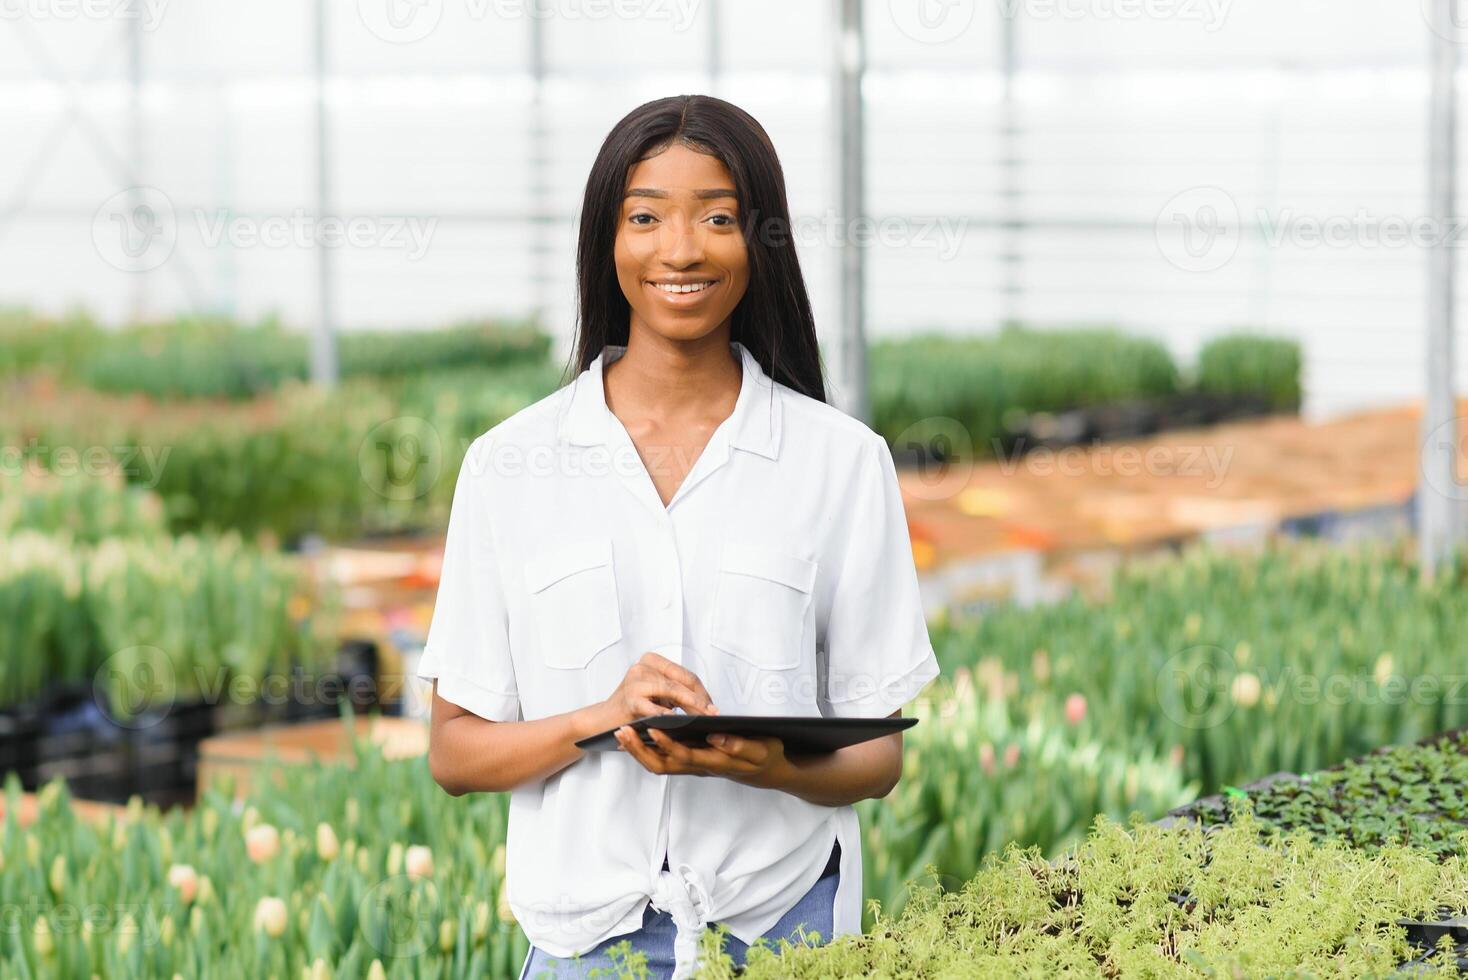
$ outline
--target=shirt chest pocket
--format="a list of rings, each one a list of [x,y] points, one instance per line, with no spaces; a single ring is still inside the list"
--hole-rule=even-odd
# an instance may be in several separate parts
[[[589,538],[557,546],[537,555],[525,564],[525,576],[530,595],[531,618],[541,661],[551,668],[582,669],[596,654],[621,640],[622,628],[614,568],[611,538]]]
[[[710,626],[710,644],[760,668],[787,669],[799,666],[803,657],[807,615],[810,610],[818,563],[773,549],[738,543],[725,544],[719,562]]]

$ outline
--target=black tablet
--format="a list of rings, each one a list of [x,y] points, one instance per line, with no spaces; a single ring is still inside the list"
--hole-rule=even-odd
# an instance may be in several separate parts
[[[655,745],[647,729],[655,726],[679,742],[707,748],[706,735],[721,733],[753,737],[777,737],[783,740],[785,753],[792,755],[824,753],[906,729],[918,723],[916,718],[890,717],[866,718],[832,718],[796,716],[700,715],[671,713],[641,718],[627,724],[641,735],[644,744]],[[587,751],[620,750],[614,728],[576,741],[576,746]]]

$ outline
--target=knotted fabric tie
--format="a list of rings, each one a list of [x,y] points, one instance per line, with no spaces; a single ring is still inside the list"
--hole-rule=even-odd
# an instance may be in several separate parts
[[[710,905],[708,889],[696,870],[685,864],[680,864],[676,871],[661,870],[656,880],[651,904],[656,910],[668,913],[673,919],[676,929],[674,944],[675,962],[672,980],[684,980],[691,976],[697,965],[699,939],[707,924]]]

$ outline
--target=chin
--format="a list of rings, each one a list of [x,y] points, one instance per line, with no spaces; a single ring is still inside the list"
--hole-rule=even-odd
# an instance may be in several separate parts
[[[721,320],[711,322],[701,318],[696,321],[663,319],[659,321],[645,319],[651,330],[664,339],[685,342],[698,340],[716,331]]]

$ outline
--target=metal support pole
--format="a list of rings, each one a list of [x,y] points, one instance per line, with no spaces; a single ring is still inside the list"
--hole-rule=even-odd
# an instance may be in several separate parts
[[[1019,120],[1014,89],[1018,54],[1015,4],[999,4],[1001,68],[1003,83],[999,122],[999,137],[1002,223],[1000,232],[999,279],[1001,294],[1001,323],[1006,324],[1019,321],[1023,315],[1022,293],[1023,231],[1024,210],[1021,203]]]
[[[1459,541],[1463,503],[1468,492],[1456,479],[1458,432],[1453,384],[1454,250],[1445,235],[1438,235],[1428,249],[1427,350],[1427,390],[1422,420],[1421,477],[1418,488],[1418,523],[1421,572],[1430,581],[1445,558],[1449,557]],[[1454,0],[1432,0],[1430,125],[1428,205],[1434,228],[1451,228],[1455,211],[1456,73],[1458,57],[1453,18]]]
[[[842,222],[840,291],[841,302],[840,335],[838,346],[840,408],[864,421],[869,419],[864,322],[865,246],[856,240],[859,232],[864,239],[864,158],[862,81],[864,70],[864,50],[861,0],[835,0],[839,5],[836,94],[838,137],[840,211]]]
[[[318,318],[311,336],[311,376],[316,383],[328,386],[335,385],[338,377],[334,296],[334,267],[332,249],[325,245],[319,233],[316,248],[318,263]],[[314,53],[316,84],[317,218],[324,224],[332,214],[327,97],[326,93],[327,69],[328,24],[325,0],[315,0],[315,48]]]
[[[706,7],[709,28],[707,40],[707,57],[709,81],[709,94],[716,94],[724,71],[722,36],[720,29],[721,3],[717,0],[707,0]]]
[[[533,212],[531,226],[533,275],[533,318],[542,329],[553,321],[550,296],[552,279],[552,227],[549,218],[551,207],[548,184],[551,167],[548,113],[545,89],[547,75],[546,34],[549,13],[542,8],[541,0],[532,0],[528,42],[529,46],[528,58],[531,77],[531,109],[529,119],[530,195]]]
[[[129,89],[129,122],[127,154],[129,214],[136,216],[141,214],[146,206],[147,200],[142,188],[145,146],[144,121],[142,98],[142,17],[135,16],[126,19]],[[148,274],[136,274],[131,277],[130,320],[139,321],[147,317]]]

